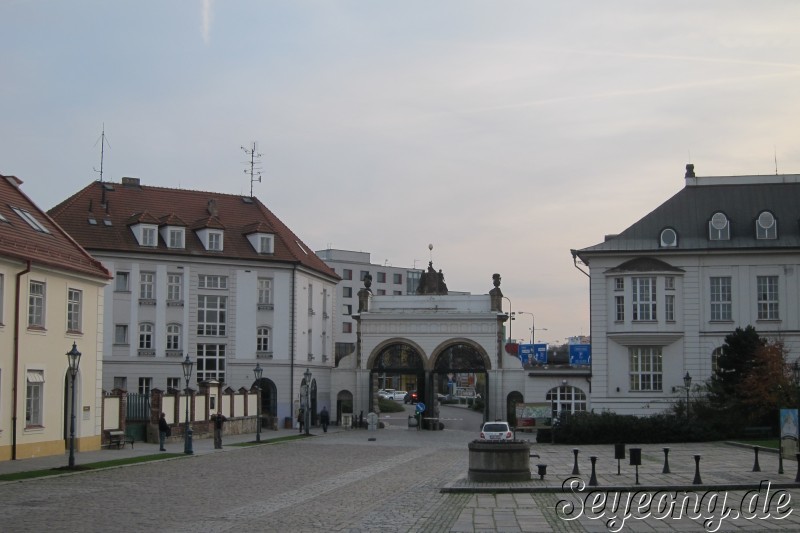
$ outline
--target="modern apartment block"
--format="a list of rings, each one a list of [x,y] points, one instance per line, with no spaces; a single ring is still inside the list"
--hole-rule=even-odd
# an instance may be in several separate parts
[[[103,320],[104,390],[117,388],[147,394],[155,387],[163,390],[184,388],[181,363],[186,356],[196,363],[191,385],[213,379],[235,390],[255,385],[253,369],[261,365],[262,413],[279,418],[293,417],[304,372],[311,370],[313,398],[330,406],[329,371],[333,364],[333,307],[338,276],[256,197],[148,186],[133,178],[123,178],[121,183],[93,182],[49,211],[51,216],[113,274],[114,280],[105,290]]]
[[[630,414],[649,414],[665,410],[685,394],[684,381],[687,372],[695,384],[707,381],[713,373],[725,336],[739,327],[754,326],[761,336],[783,340],[792,360],[797,360],[800,347],[800,175],[696,177],[693,165],[687,165],[683,189],[618,235],[608,235],[603,243],[571,252],[590,273],[591,339],[592,343],[591,408]]]

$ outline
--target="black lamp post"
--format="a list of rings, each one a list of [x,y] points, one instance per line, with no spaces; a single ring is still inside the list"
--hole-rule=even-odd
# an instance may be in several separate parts
[[[256,442],[260,442],[261,418],[261,394],[258,395],[257,410],[257,425]],[[256,366],[253,370],[256,382],[257,391],[261,391],[260,385],[260,381],[263,374],[263,369],[258,362]]]
[[[304,411],[304,415],[305,435],[309,435],[309,427],[311,418],[310,414],[311,404],[310,400],[311,384],[311,378],[312,374],[309,368],[304,373],[305,382],[306,386],[305,391],[306,395],[305,402],[306,406]]]
[[[185,417],[186,415],[185,424],[185,441],[184,454],[193,454],[192,443],[192,431],[189,425],[189,405],[190,401],[189,386],[189,380],[190,380],[194,363],[190,360],[188,354],[187,354],[184,361],[181,363],[186,384],[186,402]]]
[[[67,354],[68,359],[69,369],[71,377],[71,410],[70,433],[70,441],[69,460],[68,465],[72,469],[75,465],[74,445],[75,437],[75,417],[76,401],[75,382],[79,367],[80,359],[82,354],[77,349],[76,343],[74,341],[72,348]]]
[[[692,379],[691,375],[687,371],[683,379],[686,391],[686,401],[687,423],[689,419],[689,395]]]

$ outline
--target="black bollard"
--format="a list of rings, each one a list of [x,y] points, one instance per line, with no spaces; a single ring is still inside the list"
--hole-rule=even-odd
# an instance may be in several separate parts
[[[635,484],[639,486],[638,468],[641,464],[641,448],[630,448],[630,465],[635,466]]]
[[[578,458],[579,450],[576,448],[573,449],[574,459],[574,464],[573,468],[572,475],[580,475],[578,464]]]
[[[699,466],[701,455],[694,455],[695,463],[696,463],[695,476],[693,482],[693,484],[697,485],[702,484],[700,473]]]
[[[546,469],[547,465],[545,464],[537,464],[538,474],[539,476],[540,474],[540,480],[544,480],[543,479],[546,474]]]
[[[753,447],[754,451],[755,460],[754,461],[754,465],[752,471],[755,472],[759,472],[761,471],[758,458],[759,454],[759,445],[758,447],[757,445]]]
[[[663,474],[667,474],[671,473],[670,471],[668,458],[668,454],[670,450],[669,446],[664,448],[663,448],[665,460],[664,458],[664,466],[662,472]]]
[[[783,460],[783,444],[781,439],[779,447],[779,467],[778,471],[779,475],[784,473]]]
[[[797,461],[798,465],[798,469],[797,474],[795,480],[796,483],[800,483],[800,453],[797,453],[796,456]]]
[[[620,460],[625,459],[625,443],[616,443],[615,446],[615,457],[618,461],[618,470],[617,475],[620,475]]]
[[[589,483],[589,486],[597,486],[598,484],[596,474],[596,464],[597,456],[590,456],[592,467],[591,475]],[[798,474],[800,477],[800,468]],[[800,454],[797,455],[800,456]]]

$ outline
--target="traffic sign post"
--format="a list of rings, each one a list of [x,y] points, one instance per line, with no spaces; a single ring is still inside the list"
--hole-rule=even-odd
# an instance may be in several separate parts
[[[426,409],[425,403],[419,402],[416,405],[417,428],[418,431],[421,430],[422,422],[422,415]]]

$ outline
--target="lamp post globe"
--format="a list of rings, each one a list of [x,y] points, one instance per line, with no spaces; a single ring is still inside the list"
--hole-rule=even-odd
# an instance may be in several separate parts
[[[68,363],[71,379],[71,406],[70,429],[70,444],[68,466],[71,468],[75,466],[75,420],[76,398],[75,383],[77,374],[79,369],[80,359],[82,354],[77,349],[76,343],[73,343],[72,349],[66,353],[68,359]]]
[[[257,425],[256,442],[260,442],[261,418],[261,393],[260,381],[263,375],[263,369],[258,362],[253,370],[254,375],[257,389],[260,392],[257,396]]]
[[[312,374],[309,368],[303,373],[304,377],[306,386],[305,390],[306,394],[304,415],[305,435],[309,435],[309,427],[311,419],[310,413],[311,405],[311,380]]]
[[[189,383],[191,376],[194,363],[192,362],[187,354],[184,360],[181,364],[186,384],[185,394],[186,396],[185,423],[184,434],[185,432],[184,454],[193,454],[192,443],[192,431],[189,424],[189,405],[191,397],[189,391]]]

